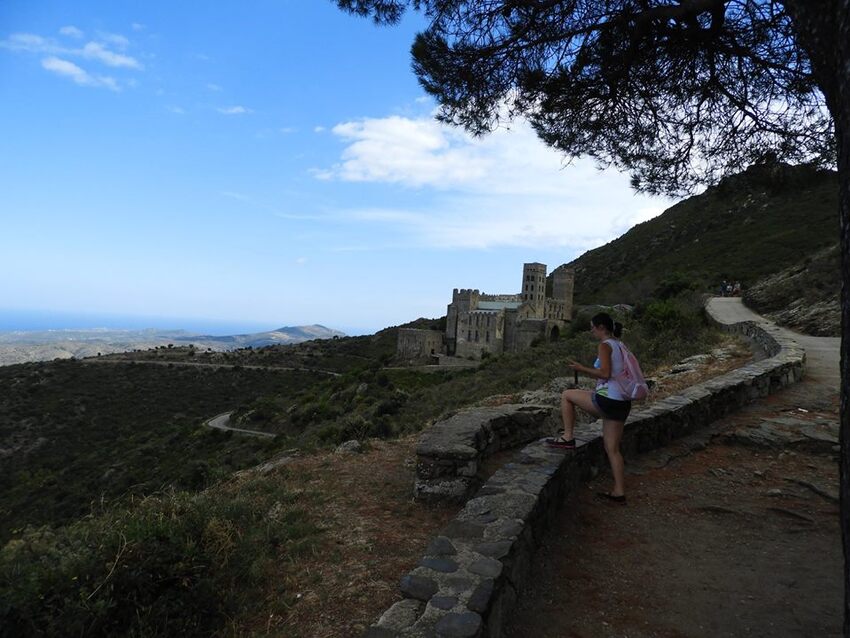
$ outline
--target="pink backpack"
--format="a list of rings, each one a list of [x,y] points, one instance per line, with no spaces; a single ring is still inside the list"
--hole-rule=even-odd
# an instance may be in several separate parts
[[[649,389],[637,359],[634,355],[623,343],[618,341],[623,361],[623,370],[616,378],[624,393],[628,399],[633,401],[645,399],[649,393]]]

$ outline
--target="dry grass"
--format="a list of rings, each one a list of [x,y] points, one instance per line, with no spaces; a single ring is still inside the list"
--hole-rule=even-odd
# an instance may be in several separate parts
[[[314,552],[299,557],[293,562],[283,555],[279,573],[271,575],[267,592],[268,608],[278,610],[265,616],[251,619],[242,633],[255,633],[298,638],[332,638],[357,635],[376,619],[378,615],[400,597],[398,584],[400,577],[415,566],[429,541],[458,512],[459,506],[430,506],[415,502],[412,497],[415,466],[415,436],[391,441],[373,440],[362,454],[341,454],[325,453],[297,460],[271,475],[269,479],[284,482],[286,490],[300,494],[299,504],[324,531]]]

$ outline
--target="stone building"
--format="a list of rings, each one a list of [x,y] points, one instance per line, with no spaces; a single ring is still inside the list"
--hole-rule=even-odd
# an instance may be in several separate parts
[[[455,357],[480,359],[485,352],[495,354],[518,351],[529,347],[536,338],[556,339],[571,319],[574,276],[573,270],[561,266],[552,273],[551,295],[547,296],[546,265],[538,263],[528,263],[523,266],[522,284],[520,294],[485,294],[476,289],[454,289],[452,300],[447,309],[446,330],[444,334],[438,331],[403,329],[399,331],[398,356],[409,361],[421,360],[441,354]]]

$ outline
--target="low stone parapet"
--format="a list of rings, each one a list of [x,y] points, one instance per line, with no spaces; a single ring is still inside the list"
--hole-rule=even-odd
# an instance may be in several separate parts
[[[403,599],[389,608],[365,634],[368,638],[411,637],[499,638],[502,634],[503,622],[530,574],[531,557],[567,495],[585,480],[593,468],[606,464],[599,422],[576,427],[577,451],[564,452],[547,447],[541,439],[525,446],[506,464],[494,473],[454,519],[431,542],[418,566],[400,580]],[[762,324],[747,322],[723,328],[746,335],[772,356],[700,384],[634,412],[626,424],[622,447],[626,457],[657,447],[721,417],[755,399],[769,394],[803,378],[805,352],[778,330]],[[505,414],[479,413],[478,417],[454,415],[452,424],[465,429],[464,441],[474,434],[475,445],[444,437],[445,448],[457,453],[459,461],[471,462],[479,451],[495,445],[482,422],[485,415],[507,420],[516,406],[501,406]]]
[[[481,407],[464,410],[435,424],[423,433],[416,447],[417,463],[414,494],[417,499],[428,501],[442,500],[463,501],[481,485],[480,467],[487,457],[501,450],[513,448],[552,432],[558,427],[552,407],[544,405],[510,404],[495,407]]]

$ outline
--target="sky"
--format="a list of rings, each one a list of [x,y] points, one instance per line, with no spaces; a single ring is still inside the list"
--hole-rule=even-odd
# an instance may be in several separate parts
[[[481,139],[435,121],[436,103],[424,93],[411,69],[409,49],[415,34],[426,26],[418,14],[409,14],[400,25],[385,28],[339,11],[331,0],[274,0],[198,2],[2,0],[0,14],[0,329],[107,327],[150,327],[247,331],[319,323],[355,335],[420,318],[443,316],[454,288],[475,288],[487,293],[519,293],[523,262],[542,262],[552,270],[669,208],[670,200],[634,195],[624,174],[597,170],[589,159],[570,162],[541,143],[522,119]]]

